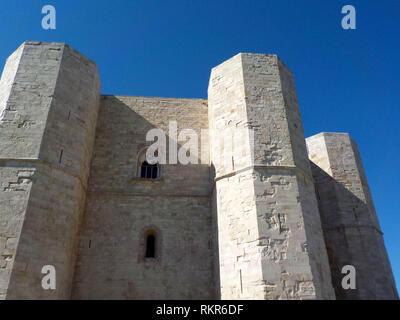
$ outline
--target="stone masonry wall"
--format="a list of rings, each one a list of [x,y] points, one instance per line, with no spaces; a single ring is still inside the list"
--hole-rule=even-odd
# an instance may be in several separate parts
[[[96,65],[65,44],[57,43],[25,42],[20,49],[21,54],[11,88],[6,76],[12,73],[5,70],[6,79],[4,83],[11,89],[2,115],[0,127],[1,144],[0,159],[2,176],[1,207],[7,205],[6,214],[2,215],[4,233],[10,245],[1,251],[8,261],[5,273],[8,277],[8,282],[2,278],[3,299],[66,299],[70,297],[76,250],[77,233],[85,201],[85,193],[97,114],[100,85]],[[44,290],[41,285],[43,275],[40,271],[44,265],[53,265],[56,270],[56,290]],[[8,266],[13,261],[12,272],[7,272]],[[15,200],[22,200],[16,205]]]
[[[321,133],[306,139],[317,191],[324,235],[329,257],[332,275],[332,282],[338,299],[398,299],[398,296],[377,217],[357,146],[348,134],[342,133]],[[346,275],[341,273],[342,269],[346,265],[351,265],[355,267],[356,273],[356,290],[344,290],[341,284],[342,278]]]
[[[211,151],[210,150],[212,166],[215,172],[215,184],[212,201],[217,217],[215,223],[218,235],[218,266],[220,278],[220,299],[239,299],[264,298],[264,289],[262,281],[262,271],[257,242],[258,238],[257,215],[254,200],[254,188],[251,171],[247,170],[239,175],[232,174],[244,169],[252,163],[251,154],[251,138],[248,132],[245,100],[244,95],[243,72],[241,55],[239,54],[221,64],[212,70],[210,80],[208,92]],[[236,148],[243,149],[236,153]],[[242,157],[234,157],[238,153]]]
[[[209,113],[211,136],[211,157],[216,173],[216,203],[218,214],[218,227],[221,297],[227,299],[334,299],[327,256],[320,223],[319,213],[308,161],[301,120],[291,73],[275,55],[239,54],[212,70],[209,88]],[[248,134],[234,144],[240,146],[241,152],[233,156],[231,162],[224,160],[230,153],[225,144],[218,142],[218,133],[229,127],[249,130]],[[248,153],[254,144],[254,152],[249,158]],[[252,141],[250,129],[255,133]]]
[[[0,299],[5,299],[14,259],[23,217],[26,207],[31,184],[30,178],[34,171],[29,168],[10,168],[4,159],[7,155],[7,145],[3,145],[7,137],[2,138],[2,147],[0,150],[0,228]],[[0,128],[4,128],[3,118],[7,115],[7,109],[9,109],[9,99],[12,92],[14,81],[24,46],[22,45],[7,59],[0,82]]]
[[[84,222],[80,237],[79,255],[74,280],[73,298],[80,299],[211,299],[215,298],[213,266],[214,256],[211,213],[209,198],[211,188],[210,169],[208,163],[202,164],[161,164],[161,178],[155,180],[138,178],[138,155],[153,142],[146,142],[146,133],[152,128],[161,128],[174,142],[176,138],[169,136],[169,121],[177,121],[178,133],[187,128],[195,130],[199,137],[202,129],[208,130],[207,101],[199,99],[184,99],[114,96],[102,96],[96,135],[94,154],[91,169]],[[150,229],[156,231],[158,250],[156,259],[144,259],[144,234]],[[208,136],[204,148],[208,153]],[[179,147],[185,142],[178,141]]]
[[[357,146],[348,134],[324,133],[309,138],[305,141],[293,76],[277,55],[240,53],[212,69],[208,91],[208,100],[100,95],[100,81],[95,63],[65,44],[26,41],[7,59],[0,81],[0,299],[322,299],[399,299],[379,224]],[[158,179],[139,178],[140,160],[146,150],[155,141],[146,141],[146,134],[153,129],[163,129],[167,141],[166,164],[161,164]],[[197,156],[193,164],[171,163],[171,148],[175,145],[184,155],[188,136],[195,133]],[[355,265],[357,274],[357,290],[342,290],[340,269],[346,264]],[[56,290],[44,290],[41,285],[43,265],[53,265],[56,270]],[[155,234],[156,254],[154,258],[145,258],[145,239],[148,232]],[[168,130],[175,122],[177,126],[177,134]],[[184,129],[190,129],[179,138]]]
[[[58,66],[51,61],[55,59],[54,53],[44,50],[37,51],[37,46],[30,42],[25,42],[7,59],[0,82],[0,210],[0,299],[5,299],[14,265],[15,257],[32,185],[32,180],[36,170],[36,165],[29,161],[38,157],[40,145],[46,122],[49,104],[51,100],[50,95],[54,91],[55,81],[37,82],[39,61],[43,59],[49,60],[49,65],[40,75],[55,79],[58,71]],[[55,46],[48,44],[47,49]],[[32,72],[34,67],[36,72]]]
[[[0,161],[0,214],[1,212],[0,222],[0,300],[5,299],[14,262],[17,247],[31,187],[32,177],[35,172],[35,168],[29,164],[22,165],[18,162],[6,162]]]

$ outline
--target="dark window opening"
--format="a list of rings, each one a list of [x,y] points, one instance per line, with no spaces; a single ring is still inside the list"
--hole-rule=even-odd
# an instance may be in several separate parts
[[[144,161],[141,165],[140,177],[143,178],[156,179],[158,176],[158,165],[156,164],[151,165],[146,161]]]
[[[147,236],[146,241],[146,250],[145,257],[148,258],[155,258],[155,236],[151,234]]]
[[[60,154],[59,159],[59,163],[61,163],[63,155],[63,150],[62,148]]]

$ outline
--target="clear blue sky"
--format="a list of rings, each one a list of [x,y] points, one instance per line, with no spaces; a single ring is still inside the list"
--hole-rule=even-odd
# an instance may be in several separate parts
[[[98,63],[104,94],[118,94],[175,97],[191,97],[206,98],[210,69],[238,52],[277,53],[294,73],[306,137],[324,131],[349,132],[358,143],[395,275],[400,290],[400,214],[400,175],[399,170],[400,148],[399,138],[400,64],[400,1],[321,0],[203,1],[123,1],[119,0],[8,1],[0,13],[0,64],[25,40],[56,41],[65,42]],[[44,31],[41,27],[41,7],[47,4],[55,5],[57,12],[57,29]],[[343,30],[341,26],[341,7],[347,4],[353,4],[357,11],[357,30]]]

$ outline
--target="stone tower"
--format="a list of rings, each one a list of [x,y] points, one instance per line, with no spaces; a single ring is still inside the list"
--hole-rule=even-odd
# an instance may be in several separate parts
[[[100,84],[96,64],[66,45],[58,43],[24,42],[7,60],[0,83],[0,176],[1,180],[0,201],[0,242],[6,242],[0,248],[3,259],[0,271],[0,298],[13,299],[65,299],[70,297],[76,252],[76,243],[79,226],[85,203],[86,187],[89,171],[100,93]],[[56,268],[57,290],[45,290],[41,289],[42,269],[43,265],[52,265]]]
[[[398,299],[391,268],[387,255],[383,240],[382,232],[379,225],[371,195],[357,146],[353,139],[346,133],[321,133],[306,139],[318,196],[323,230],[331,267],[332,278],[337,299]],[[344,290],[340,282],[343,277],[342,268],[347,265],[354,266],[356,273],[356,290]]]
[[[312,176],[310,168],[292,74],[276,55],[252,54],[238,54],[212,70],[208,92],[211,151],[211,161],[215,169],[214,207],[217,215],[221,299],[335,299],[334,295]],[[231,155],[229,143],[222,139],[234,131],[248,131],[233,140],[232,145],[240,150]]]

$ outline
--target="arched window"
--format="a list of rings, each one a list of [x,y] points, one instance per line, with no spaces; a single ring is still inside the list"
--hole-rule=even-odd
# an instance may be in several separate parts
[[[161,263],[162,247],[162,233],[157,226],[153,225],[147,225],[141,230],[139,240],[138,262],[141,263],[149,264],[153,265],[157,265]]]
[[[140,172],[140,178],[156,179],[158,176],[158,165],[156,164],[150,164],[146,161],[144,161],[141,163]]]
[[[144,149],[139,153],[137,166],[138,168],[137,176],[141,178],[150,179],[156,179],[160,177],[160,168],[159,164],[155,163],[156,164],[151,164],[147,161],[146,157],[146,153],[147,149]]]
[[[155,236],[153,235],[148,235],[146,241],[146,258],[155,258]]]
[[[156,236],[154,231],[152,230],[150,230],[146,232],[145,247],[146,245],[145,252],[145,258],[155,258],[156,256]]]

